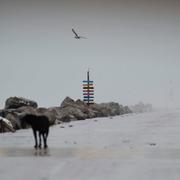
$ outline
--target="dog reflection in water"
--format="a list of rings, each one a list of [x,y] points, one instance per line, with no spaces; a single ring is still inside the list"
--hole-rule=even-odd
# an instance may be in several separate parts
[[[49,149],[36,149],[34,152],[34,156],[50,156],[50,152]]]

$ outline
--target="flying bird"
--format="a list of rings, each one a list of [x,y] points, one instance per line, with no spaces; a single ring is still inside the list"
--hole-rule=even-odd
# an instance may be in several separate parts
[[[86,39],[88,38],[81,36],[80,36],[76,33],[74,29],[72,29],[72,31],[75,35],[74,39],[75,38],[78,39],[83,39],[81,38]]]

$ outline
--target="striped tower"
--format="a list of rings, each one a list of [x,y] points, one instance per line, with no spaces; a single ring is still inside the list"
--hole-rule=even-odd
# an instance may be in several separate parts
[[[87,105],[94,104],[94,89],[93,82],[94,81],[90,80],[90,73],[88,69],[87,74],[87,80],[84,80],[83,83],[83,100],[86,104],[87,102]]]

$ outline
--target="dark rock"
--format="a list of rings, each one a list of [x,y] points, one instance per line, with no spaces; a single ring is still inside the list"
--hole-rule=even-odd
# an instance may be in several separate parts
[[[61,104],[60,108],[61,107],[64,108],[65,107],[75,105],[75,101],[69,97],[66,97]]]
[[[107,116],[111,116],[120,115],[120,108],[119,104],[114,102],[109,102],[111,103],[103,103],[99,105],[103,108],[101,109],[105,109],[106,111]]]
[[[93,109],[92,113],[94,114],[94,117],[107,117],[109,113],[107,108],[104,107],[99,104],[95,104],[97,103],[94,104],[89,106],[92,111]]]
[[[21,129],[22,128],[21,123],[19,119],[18,114],[14,113],[16,112],[12,112],[8,111],[10,112],[6,112],[6,114],[5,118],[9,120],[12,124],[13,128],[17,130],[17,129]]]
[[[76,119],[73,115],[69,114],[62,114],[62,116],[57,118],[59,119],[63,122],[69,122],[73,120],[77,120]]]
[[[91,106],[89,107],[93,109],[95,114],[96,114],[96,117],[105,117],[119,115],[120,113],[120,107],[118,103],[115,103],[111,102],[109,103],[104,103],[91,105]]]
[[[34,101],[20,97],[11,97],[7,99],[5,103],[5,109],[16,109],[23,106],[29,106],[35,108],[39,107],[38,106],[38,104]]]
[[[62,116],[62,119],[69,117],[70,119],[69,118],[70,121],[75,120],[84,120],[86,115],[81,111],[81,109],[75,107],[69,106],[70,107],[66,107],[62,109],[62,114],[61,112]]]
[[[7,119],[0,116],[0,133],[7,132],[15,132],[15,129],[13,127],[11,122]]]
[[[80,100],[75,101],[68,97],[66,97],[64,101],[63,101],[61,105],[61,109],[59,109],[59,114],[58,118],[62,121],[64,122],[68,122],[74,120],[83,120],[88,118],[95,117],[95,116],[91,111],[87,105],[87,104]]]

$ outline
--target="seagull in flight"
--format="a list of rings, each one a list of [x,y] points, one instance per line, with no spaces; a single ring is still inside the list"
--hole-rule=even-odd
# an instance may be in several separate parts
[[[81,38],[86,39],[88,38],[81,36],[80,36],[76,33],[74,29],[72,29],[72,31],[75,35],[74,39],[75,38],[78,39],[83,39]]]

